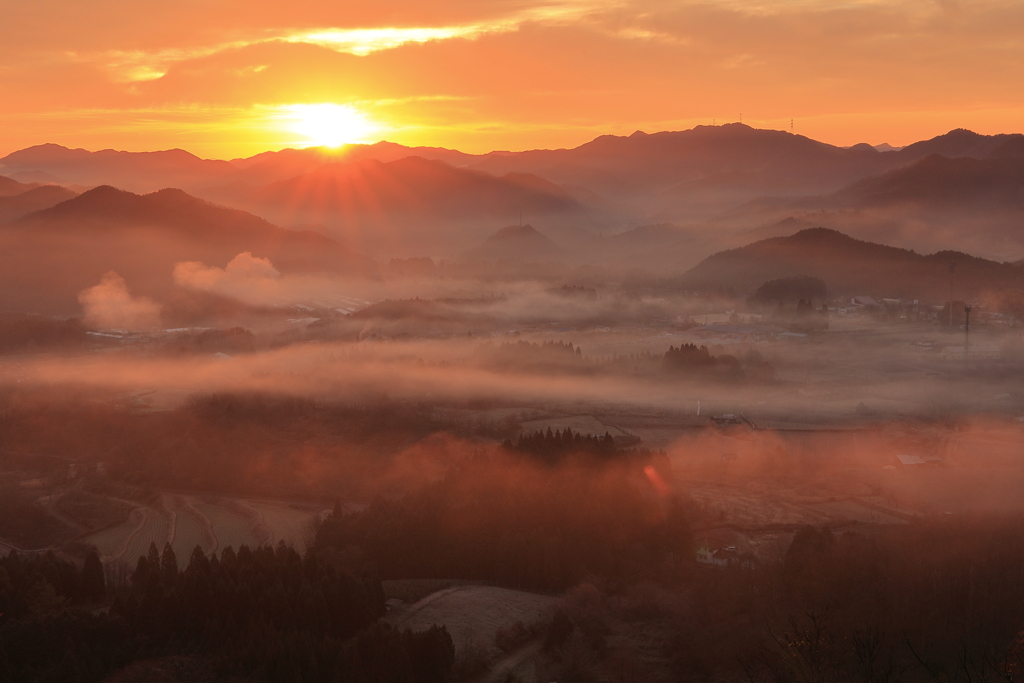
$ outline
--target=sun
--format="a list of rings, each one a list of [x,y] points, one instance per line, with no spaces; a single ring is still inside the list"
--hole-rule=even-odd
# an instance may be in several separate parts
[[[284,107],[283,117],[287,122],[288,130],[305,138],[309,146],[337,147],[347,144],[365,142],[370,135],[379,128],[362,112],[352,106],[329,103],[319,104],[297,104]]]

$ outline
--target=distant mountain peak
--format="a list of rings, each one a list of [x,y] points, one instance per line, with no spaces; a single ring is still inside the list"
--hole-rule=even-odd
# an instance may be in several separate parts
[[[810,243],[837,242],[849,243],[860,241],[844,233],[834,229],[822,227],[803,228],[789,237],[776,238],[788,240],[795,242]]]
[[[486,239],[483,244],[464,253],[462,258],[466,261],[485,262],[540,262],[557,260],[565,256],[565,250],[528,224],[507,226],[500,229]]]
[[[493,240],[500,240],[519,239],[537,237],[548,239],[529,224],[524,225],[512,225],[501,228],[488,239]]]

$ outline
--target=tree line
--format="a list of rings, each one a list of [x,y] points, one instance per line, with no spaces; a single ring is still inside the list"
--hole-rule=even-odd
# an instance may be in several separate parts
[[[218,677],[239,676],[266,682],[363,682],[442,683],[454,661],[454,646],[446,630],[441,626],[419,633],[401,632],[377,620],[385,612],[381,581],[369,573],[351,573],[328,557],[309,551],[303,556],[282,544],[275,547],[228,549],[207,558],[197,546],[186,568],[180,571],[171,546],[166,545],[161,553],[153,544],[122,585],[107,581],[95,552],[90,552],[81,568],[50,553],[26,558],[13,553],[0,561],[0,682],[95,682],[132,662],[170,656],[187,656]]]
[[[385,579],[410,578],[456,578],[492,582],[511,587],[544,590],[562,590],[592,574],[622,577],[637,577],[673,571],[691,564],[690,527],[685,508],[677,501],[661,498],[649,478],[660,461],[638,458],[603,463],[567,461],[556,468],[499,448],[493,455],[474,457],[451,468],[445,477],[396,499],[377,498],[363,512],[333,515],[319,527],[316,537],[317,549],[358,547]]]

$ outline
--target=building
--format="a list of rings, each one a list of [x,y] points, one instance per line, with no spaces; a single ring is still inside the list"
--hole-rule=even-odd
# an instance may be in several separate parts
[[[736,546],[730,545],[726,545],[722,542],[715,539],[711,539],[705,538],[703,542],[696,548],[696,559],[699,563],[711,566],[720,567],[724,567],[733,564],[739,564],[740,558]]]

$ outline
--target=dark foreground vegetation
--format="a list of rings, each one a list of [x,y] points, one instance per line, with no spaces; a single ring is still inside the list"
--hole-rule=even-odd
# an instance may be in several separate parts
[[[811,527],[799,532],[780,560],[702,569],[671,585],[636,584],[628,586],[598,580],[571,592],[563,608],[570,625],[548,624],[549,632],[560,628],[563,645],[547,650],[549,680],[602,681],[747,681],[751,683],[905,682],[968,683],[1021,680],[1024,662],[1022,563],[1024,556],[1019,520],[972,520],[954,523],[925,523],[887,535],[835,534]]]
[[[207,559],[197,548],[185,570],[180,571],[169,545],[160,554],[153,545],[126,581],[108,583],[96,554],[88,555],[82,569],[51,554],[28,558],[13,554],[0,561],[0,681],[13,683],[97,681],[132,662],[174,656],[187,680],[219,680],[236,675],[239,680],[294,682],[309,681],[392,681],[432,683],[444,681],[454,659],[453,643],[443,627],[419,633],[400,632],[376,620],[385,612],[380,581],[369,575],[358,576],[336,568],[336,563],[312,553],[303,557],[286,547],[231,550]],[[134,665],[136,680],[151,680],[144,663]]]
[[[637,577],[670,578],[690,563],[691,534],[685,512],[679,504],[658,499],[639,462],[617,463],[601,467],[575,461],[555,470],[533,460],[499,452],[498,456],[469,459],[451,470],[446,477],[396,500],[378,499],[361,513],[333,516],[318,529],[316,544],[322,548],[360,548],[385,579],[414,577],[433,578],[456,577],[537,590],[563,590],[594,574],[626,581]]]
[[[766,683],[1021,681],[1024,670],[1024,525],[1018,517],[949,516],[902,525],[837,531],[810,527],[756,557],[739,555],[726,567],[700,566],[693,559],[694,541],[702,524],[699,511],[661,485],[659,456],[618,458],[582,453],[552,463],[507,447],[465,458],[436,480],[352,514],[334,513],[320,525],[312,548],[303,556],[284,546],[229,550],[208,558],[197,550],[181,572],[169,547],[149,554],[124,572],[104,571],[93,553],[79,566],[50,555],[10,555],[0,561],[0,681],[112,681],[161,680],[154,673],[159,666],[175,668],[176,680],[414,682],[475,680],[487,668],[463,666],[445,629],[403,633],[385,624],[381,578],[461,579],[566,595],[558,610],[536,622],[499,629],[494,646],[511,654],[530,642],[538,643],[538,672],[544,679],[582,683],[660,681],[746,681]],[[576,437],[562,432],[559,443]]]

